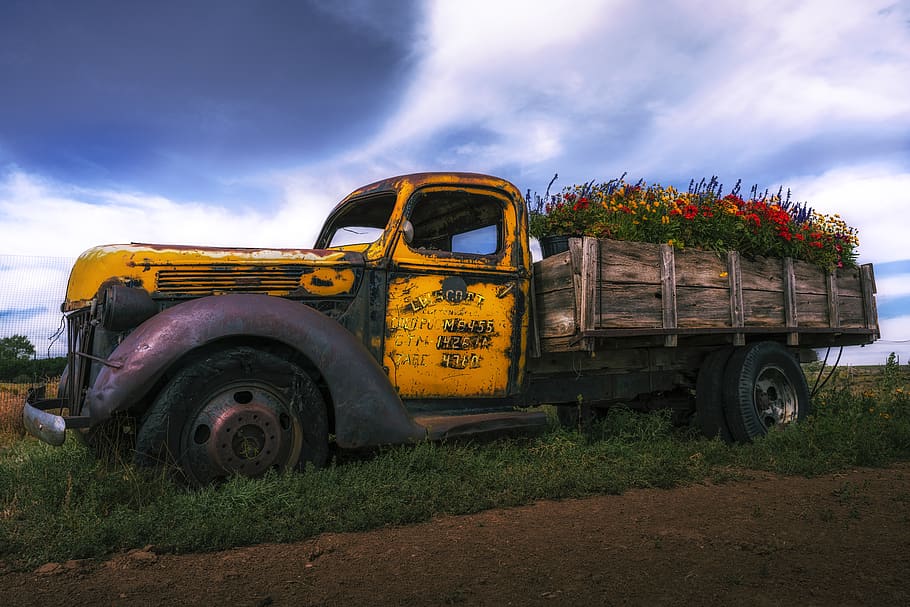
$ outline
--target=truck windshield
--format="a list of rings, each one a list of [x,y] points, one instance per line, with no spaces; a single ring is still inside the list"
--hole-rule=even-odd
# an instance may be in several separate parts
[[[382,234],[386,228],[395,204],[396,196],[394,192],[377,195],[372,195],[350,201],[333,217],[331,217],[316,244],[317,248],[339,247],[362,244],[369,244],[377,240]]]

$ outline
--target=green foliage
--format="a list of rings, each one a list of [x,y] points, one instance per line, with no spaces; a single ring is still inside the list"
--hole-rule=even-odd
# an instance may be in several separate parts
[[[876,387],[857,393],[854,387],[841,382],[816,397],[814,414],[802,424],[774,432],[752,444],[730,447],[717,440],[702,440],[687,429],[675,428],[666,413],[641,414],[617,407],[582,431],[571,431],[555,426],[542,436],[467,443],[431,443],[383,449],[365,456],[345,455],[324,470],[270,475],[260,479],[235,478],[220,486],[192,492],[176,485],[162,473],[125,466],[103,466],[73,439],[57,450],[30,439],[16,440],[0,450],[0,559],[18,567],[32,567],[43,562],[102,556],[111,552],[152,544],[160,550],[204,551],[267,541],[292,541],[328,531],[358,531],[381,526],[425,521],[435,515],[469,513],[489,508],[521,505],[537,499],[564,498],[621,492],[634,487],[671,487],[708,479],[719,482],[745,477],[757,469],[789,474],[815,475],[851,466],[881,466],[897,460],[910,460],[910,387],[885,385],[885,375]]]
[[[34,346],[25,335],[16,334],[8,337],[0,338],[0,381],[4,381],[24,383],[37,383],[47,378],[59,377],[66,363],[66,359],[61,357],[38,359],[34,358],[36,351]]]
[[[8,337],[0,338],[0,360],[4,361],[11,360],[26,360],[35,355],[35,349],[26,336],[20,334],[16,334]]]

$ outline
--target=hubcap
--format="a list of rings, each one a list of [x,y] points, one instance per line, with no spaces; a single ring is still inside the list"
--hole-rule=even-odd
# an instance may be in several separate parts
[[[184,437],[184,454],[191,473],[201,482],[206,483],[216,478],[236,474],[247,476],[259,476],[272,467],[283,467],[299,457],[301,439],[298,425],[282,399],[266,387],[246,384],[240,386],[228,387],[213,395],[198,412]]]
[[[798,414],[798,400],[795,388],[789,380],[783,370],[775,366],[768,366],[762,370],[755,382],[754,391],[754,401],[760,417],[766,427],[782,426],[796,421]]]

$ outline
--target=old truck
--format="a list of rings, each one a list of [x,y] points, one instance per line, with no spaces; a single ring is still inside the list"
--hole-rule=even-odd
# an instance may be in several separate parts
[[[533,264],[529,246],[527,206],[515,185],[478,174],[428,173],[390,178],[354,191],[332,210],[311,250],[232,249],[138,244],[96,247],[83,253],[73,267],[62,307],[67,322],[68,362],[55,399],[29,397],[23,411],[27,429],[47,442],[59,446],[70,428],[91,445],[113,440],[127,442],[139,464],[173,463],[191,483],[204,484],[232,474],[257,475],[268,469],[324,464],[331,442],[344,449],[537,427],[547,422],[541,404],[555,405],[562,419],[620,402],[634,408],[672,407],[675,416],[730,441],[747,441],[806,416],[810,405],[807,383],[799,365],[800,352],[825,346],[867,344],[878,337],[872,266],[830,272],[790,259],[743,259],[736,252],[676,251],[670,246],[583,238],[569,240],[568,250]]]

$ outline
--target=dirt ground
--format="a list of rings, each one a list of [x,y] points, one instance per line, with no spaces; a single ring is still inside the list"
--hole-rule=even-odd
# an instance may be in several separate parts
[[[105,562],[48,563],[32,572],[0,572],[0,605],[338,605],[664,605],[910,605],[910,464],[886,469],[860,469],[811,479],[757,474],[754,480],[720,485],[704,484],[671,490],[635,490],[622,495],[536,504],[466,516],[445,516],[424,524],[353,534],[327,534],[295,544],[255,546],[208,554],[180,555],[158,553],[153,546],[114,556]]]

